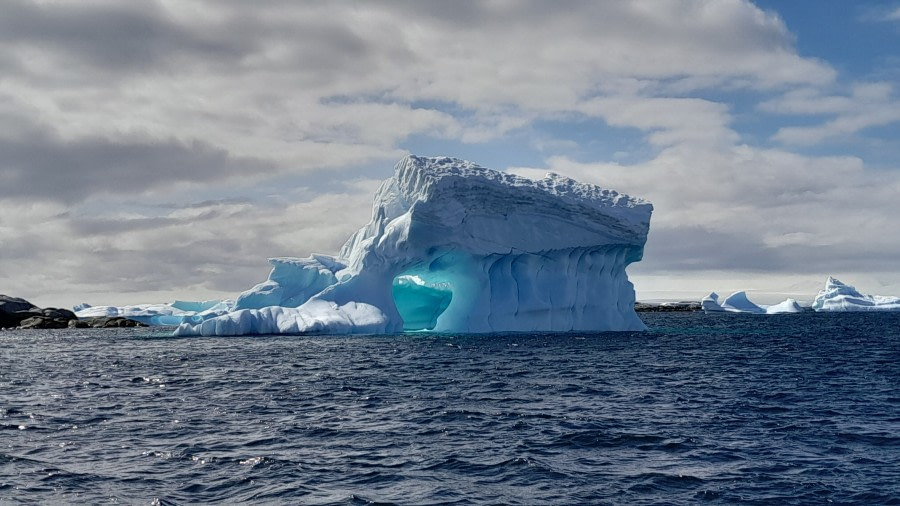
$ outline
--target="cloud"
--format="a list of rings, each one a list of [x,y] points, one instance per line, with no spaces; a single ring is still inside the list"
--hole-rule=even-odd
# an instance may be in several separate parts
[[[748,279],[767,274],[769,286],[780,283],[773,275],[778,272],[787,277],[805,274],[817,279],[839,271],[869,276],[876,272],[896,278],[896,259],[900,254],[900,242],[892,231],[891,217],[900,213],[896,196],[900,190],[900,175],[894,171],[867,171],[861,159],[847,156],[805,156],[778,149],[759,148],[737,143],[728,146],[689,141],[664,149],[651,160],[631,165],[577,162],[563,155],[546,160],[549,170],[651,200],[655,208],[643,261],[630,270],[638,276],[690,275],[696,280],[708,278],[715,272],[742,273]],[[516,168],[513,172],[539,178],[547,169]]]
[[[780,128],[774,136],[774,140],[788,144],[811,145],[831,139],[853,135],[867,128],[889,125],[900,121],[900,101],[895,97],[892,83],[876,82],[874,83],[859,83],[853,86],[849,94],[843,95],[824,95],[821,90],[806,88],[790,91],[780,97],[762,102],[759,109],[769,113],[807,115],[824,115],[833,117],[823,123],[811,126],[792,126]]]
[[[187,182],[200,183],[213,179],[225,180],[236,175],[259,174],[273,171],[273,165],[268,161],[233,157],[223,150],[199,141],[185,143],[172,139],[158,141],[151,139],[120,139],[116,141],[100,137],[84,137],[70,141],[62,140],[51,131],[33,125],[26,134],[11,137],[0,135],[0,197],[6,199],[48,199],[74,204],[94,194],[137,193],[160,187],[169,187]],[[0,123],[9,126],[16,121],[0,117]]]
[[[58,66],[57,70],[65,74],[73,71],[63,64],[73,61],[88,65],[91,72],[102,72],[106,78],[118,72],[143,74],[175,69],[180,61],[189,60],[236,61],[241,59],[250,47],[241,47],[238,37],[226,37],[224,33],[213,30],[198,30],[178,22],[157,2],[67,2],[41,3],[24,0],[9,0],[4,3],[4,15],[0,20],[0,42],[26,54],[39,53]]]
[[[599,98],[620,95],[626,82],[649,96],[676,87],[685,92],[716,86],[763,87],[830,82],[835,72],[825,63],[798,55],[792,48],[792,36],[778,17],[743,1],[689,2],[568,3],[564,9],[539,2],[458,2],[451,9],[436,2],[374,2],[358,3],[155,1],[126,4],[118,2],[57,2],[50,4],[13,0],[0,45],[21,70],[5,75],[1,97],[37,122],[52,126],[61,138],[71,142],[81,137],[173,139],[184,144],[198,141],[240,158],[266,159],[286,172],[349,166],[397,157],[396,145],[413,134],[483,143],[542,117],[583,110]]]
[[[660,147],[673,145],[685,142],[722,143],[729,144],[737,140],[737,134],[726,125],[730,120],[727,108],[724,104],[693,98],[668,98],[636,96],[599,97],[583,103],[579,109],[583,113],[604,118],[610,125],[622,127],[631,127],[651,132],[648,139],[653,144]]]
[[[29,299],[38,304],[70,305],[83,301],[100,304],[162,301],[176,297],[189,298],[231,297],[265,279],[270,268],[265,259],[274,256],[303,256],[312,252],[335,253],[342,243],[370,217],[371,199],[377,183],[373,180],[355,180],[344,184],[344,190],[293,203],[225,201],[194,204],[169,209],[159,216],[143,216],[130,212],[111,213],[101,216],[84,216],[71,213],[63,204],[0,199],[0,256],[5,272],[15,273],[4,282],[3,290]]]
[[[900,6],[895,5],[893,6],[864,6],[861,11],[859,18],[861,21],[870,22],[893,22],[900,21]]]

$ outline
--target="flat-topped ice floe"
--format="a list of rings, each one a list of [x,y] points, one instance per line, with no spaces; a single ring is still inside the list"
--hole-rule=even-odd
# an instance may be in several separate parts
[[[196,324],[210,318],[225,314],[233,310],[234,302],[229,300],[212,300],[208,301],[177,301],[170,303],[129,305],[125,306],[91,306],[87,304],[81,304],[73,308],[78,318],[99,317],[123,317],[149,325],[166,325],[173,326],[188,322]]]
[[[626,266],[642,258],[652,211],[651,203],[553,174],[537,181],[496,171],[457,159],[408,156],[396,164],[394,173],[376,192],[371,221],[349,238],[337,256],[313,255],[307,258],[273,258],[270,279],[239,295],[233,312],[197,323],[186,323],[177,328],[178,335],[230,335],[286,333],[389,333],[418,330],[453,332],[642,330],[646,328],[634,312],[635,294],[625,272]]]
[[[816,297],[812,306],[817,311],[834,311],[838,312],[861,311],[900,311],[900,297],[872,295],[863,295],[852,286],[843,283],[832,277],[828,277],[824,289],[820,291]]]

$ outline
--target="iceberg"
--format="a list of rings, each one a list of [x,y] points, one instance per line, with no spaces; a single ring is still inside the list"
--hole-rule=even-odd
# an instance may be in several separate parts
[[[758,305],[749,300],[745,291],[737,291],[728,296],[721,304],[717,301],[719,297],[717,293],[713,292],[701,299],[701,308],[706,312],[725,312],[759,314],[769,314],[798,313],[804,310],[795,299],[789,298],[782,302],[774,305]]]
[[[149,325],[176,326],[187,322],[197,324],[207,319],[226,314],[233,310],[234,302],[230,300],[188,301],[176,301],[171,303],[151,304],[142,304],[123,306],[94,306],[84,303],[76,305],[73,309],[77,318],[106,317],[122,317]]]
[[[414,331],[478,333],[512,331],[625,331],[646,329],[634,311],[635,293],[624,269],[642,258],[653,207],[649,202],[554,174],[535,180],[488,169],[458,158],[406,156],[396,164],[393,175],[376,191],[371,221],[350,237],[336,256],[316,254],[306,258],[272,258],[270,278],[239,295],[231,312],[197,322],[184,322],[176,331],[176,335],[215,335],[335,333],[390,333]]]
[[[767,312],[764,308],[750,301],[744,291],[738,291],[728,296],[722,304],[722,308],[726,311],[759,314]]]
[[[839,312],[862,311],[900,311],[900,297],[871,295],[864,295],[857,291],[853,286],[845,284],[832,277],[828,277],[824,289],[817,294],[813,303],[812,308],[817,311],[832,311]]]
[[[784,301],[775,305],[771,305],[765,308],[766,314],[800,313],[804,311],[803,307],[793,298],[788,298]]]
[[[715,292],[711,292],[710,294],[702,298],[700,302],[702,310],[706,312],[724,312],[725,310],[718,302],[719,295]]]

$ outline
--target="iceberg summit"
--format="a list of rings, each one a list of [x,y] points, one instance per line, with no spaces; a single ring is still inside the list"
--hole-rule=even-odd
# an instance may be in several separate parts
[[[197,335],[393,333],[404,331],[422,331],[475,333],[517,331],[625,331],[646,329],[634,311],[635,293],[624,269],[642,258],[653,207],[648,202],[554,174],[534,180],[489,169],[455,158],[407,156],[396,164],[394,173],[376,192],[371,221],[349,238],[337,256],[314,254],[307,258],[272,258],[270,278],[240,295],[228,313],[180,324],[175,335]]]

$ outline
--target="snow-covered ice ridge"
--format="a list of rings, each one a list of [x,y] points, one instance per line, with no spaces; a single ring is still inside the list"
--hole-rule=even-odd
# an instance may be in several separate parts
[[[186,322],[197,323],[233,311],[234,301],[230,300],[190,301],[176,301],[171,303],[149,304],[141,304],[125,306],[91,306],[87,304],[80,304],[72,309],[79,318],[96,317],[123,317],[141,322],[150,325],[179,325]]]
[[[832,277],[828,277],[824,289],[819,292],[811,306],[813,310],[822,312],[835,311],[900,311],[900,297],[869,295],[863,295],[852,286],[843,283]],[[712,292],[701,300],[701,306],[704,311],[711,312],[732,312],[762,314],[795,313],[803,310],[795,300],[790,298],[778,304],[770,306],[757,305],[749,300],[744,291],[734,292],[720,304],[718,300],[718,294]]]
[[[653,206],[648,202],[554,174],[537,181],[484,168],[455,158],[407,156],[396,164],[394,173],[376,192],[371,221],[350,237],[337,256],[315,254],[307,258],[273,258],[269,279],[238,296],[233,312],[196,323],[186,322],[177,329],[177,335],[214,335],[332,333],[390,333],[414,330],[452,332],[640,330],[646,328],[634,312],[635,293],[624,268],[642,257]]]
[[[872,295],[863,295],[852,286],[843,283],[832,277],[828,277],[824,289],[819,292],[814,301],[812,307],[817,311],[900,311],[900,297]]]

